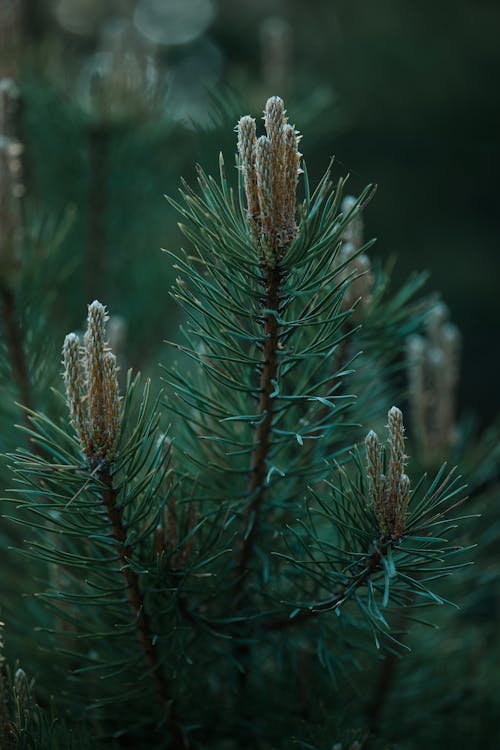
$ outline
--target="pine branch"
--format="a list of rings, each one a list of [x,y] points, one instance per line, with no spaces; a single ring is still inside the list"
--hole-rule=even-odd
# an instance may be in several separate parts
[[[253,547],[258,528],[260,512],[265,492],[265,481],[267,470],[267,460],[271,444],[272,426],[275,401],[273,397],[278,370],[279,325],[278,318],[280,307],[280,290],[282,273],[279,266],[271,267],[266,264],[264,271],[265,296],[263,307],[267,312],[264,319],[264,331],[265,341],[263,349],[263,362],[260,381],[260,396],[258,408],[258,425],[255,437],[255,445],[251,460],[252,469],[247,491],[250,497],[255,494],[248,508],[245,525],[246,533],[238,565],[239,579],[238,587],[241,588]]]
[[[390,540],[386,540],[380,547],[367,557],[361,573],[353,577],[349,583],[342,586],[338,594],[328,600],[317,605],[312,608],[302,609],[293,617],[279,618],[264,625],[265,631],[281,631],[293,626],[309,621],[325,611],[332,611],[341,605],[351,597],[359,588],[367,582],[371,575],[381,569],[383,558],[387,552],[390,544]]]
[[[151,671],[157,695],[163,709],[168,710],[168,717],[167,724],[173,741],[172,750],[184,750],[190,746],[179,722],[176,705],[172,696],[171,689],[163,672],[159,655],[152,630],[150,618],[146,608],[137,573],[131,568],[130,561],[133,551],[131,547],[127,542],[127,534],[124,522],[122,509],[117,505],[117,492],[113,484],[113,479],[109,466],[107,465],[98,472],[97,476],[104,486],[102,493],[102,499],[111,527],[111,534],[117,543],[118,553],[123,566],[121,570],[125,579],[127,594],[136,625],[137,637],[143,651],[145,662]]]

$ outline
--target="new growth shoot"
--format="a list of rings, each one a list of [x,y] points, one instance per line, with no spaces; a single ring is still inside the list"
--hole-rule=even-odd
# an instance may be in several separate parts
[[[274,96],[267,101],[264,111],[264,121],[266,134],[257,138],[255,119],[249,116],[242,117],[237,124],[239,154],[246,200],[248,219],[253,231],[259,239],[265,254],[275,258],[281,254],[282,250],[297,234],[297,227],[295,218],[296,208],[296,191],[300,167],[300,154],[298,147],[300,137],[294,126],[288,123],[283,101],[280,97]]]
[[[405,524],[406,514],[410,498],[410,480],[404,470],[407,460],[404,449],[404,429],[402,412],[394,406],[388,411],[388,436],[389,458],[386,470],[384,472],[384,459],[385,449],[374,431],[370,431],[365,439],[366,457],[366,470],[368,481],[369,495],[381,532],[385,535],[395,540],[399,539],[405,530]]]
[[[76,432],[83,452],[91,466],[97,466],[103,461],[112,462],[115,457],[120,434],[120,400],[118,383],[116,358],[107,345],[105,325],[108,320],[105,307],[99,301],[94,301],[88,308],[87,330],[84,337],[84,345],[81,346],[79,337],[74,333],[67,334],[63,348],[64,379],[71,422]]]

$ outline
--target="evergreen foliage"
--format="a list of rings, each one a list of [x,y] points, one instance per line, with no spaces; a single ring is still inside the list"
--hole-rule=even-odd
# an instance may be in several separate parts
[[[459,625],[438,606],[460,600],[466,617],[475,618],[480,573],[469,568],[476,537],[478,506],[486,503],[498,478],[498,442],[495,430],[481,442],[457,424],[451,407],[441,421],[429,423],[429,389],[453,403],[455,379],[441,377],[457,350],[444,347],[425,388],[411,390],[410,440],[406,440],[402,409],[408,404],[408,379],[415,378],[415,359],[405,360],[410,340],[425,349],[436,314],[437,303],[422,296],[423,276],[412,276],[400,290],[391,291],[388,271],[372,260],[372,243],[362,240],[361,214],[374,191],[369,185],[356,200],[345,195],[345,178],[333,178],[333,164],[314,189],[310,186],[295,127],[288,123],[282,100],[272,96],[264,109],[265,135],[258,137],[255,120],[246,116],[239,121],[237,169],[228,170],[221,154],[217,180],[199,168],[196,190],[183,181],[180,197],[168,199],[178,213],[188,249],[165,253],[177,276],[172,292],[184,313],[181,340],[171,343],[179,358],[163,370],[163,390],[131,373],[121,383],[108,340],[106,308],[96,300],[89,305],[85,338],[70,333],[62,346],[66,409],[56,353],[37,350],[37,367],[28,359],[50,314],[50,300],[27,254],[9,273],[18,235],[9,234],[9,256],[2,256],[4,305],[11,299],[12,316],[3,315],[4,366],[0,374],[9,425],[16,397],[24,419],[21,433],[5,432],[9,480],[1,544],[18,548],[8,558],[11,586],[31,594],[23,600],[13,594],[2,608],[8,661],[0,673],[0,738],[5,748],[191,748],[302,748],[419,747],[408,702],[424,699],[433,660],[444,643],[442,633]],[[48,264],[59,235],[57,229],[32,259],[50,280],[63,277]],[[6,213],[23,232],[23,255],[39,223],[18,218],[17,207]],[[423,637],[412,654],[407,640],[437,621],[444,630]],[[401,659],[405,691],[389,691]],[[464,481],[452,464],[457,455],[467,475]],[[4,177],[2,199],[12,191],[12,179]],[[485,546],[498,536],[495,524],[485,535]],[[60,321],[46,330],[51,343]],[[381,440],[387,415],[387,447]],[[467,491],[476,497],[463,505]]]

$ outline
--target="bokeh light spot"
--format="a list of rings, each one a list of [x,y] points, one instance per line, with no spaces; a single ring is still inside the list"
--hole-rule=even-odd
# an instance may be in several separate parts
[[[163,45],[176,45],[191,42],[205,32],[215,16],[216,10],[213,0],[141,0],[137,5],[134,15],[134,21],[138,30],[151,41]]]

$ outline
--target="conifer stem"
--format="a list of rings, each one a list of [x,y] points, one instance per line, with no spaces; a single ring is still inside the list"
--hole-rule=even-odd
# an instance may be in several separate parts
[[[99,472],[98,477],[104,486],[102,493],[102,500],[110,523],[111,533],[118,546],[118,552],[122,566],[122,571],[126,584],[127,595],[136,625],[137,637],[144,654],[145,663],[151,671],[157,696],[163,709],[168,711],[167,725],[171,736],[170,750],[188,750],[189,744],[179,722],[176,705],[169,685],[163,671],[157,646],[153,637],[150,617],[147,611],[138,576],[131,566],[132,548],[126,541],[126,529],[123,517],[123,513],[117,502],[117,494],[109,466]]]
[[[275,390],[278,368],[278,352],[279,330],[278,316],[280,307],[280,290],[282,273],[278,264],[273,267],[265,264],[264,271],[265,298],[262,306],[266,311],[263,324],[264,331],[263,362],[260,379],[260,394],[257,412],[260,419],[256,430],[255,445],[251,459],[251,472],[248,485],[248,496],[252,498],[248,508],[245,522],[246,536],[242,549],[238,565],[239,579],[238,585],[241,589],[243,579],[247,571],[249,559],[252,553],[259,524],[259,518],[265,492],[265,483],[267,472],[267,461],[270,449],[275,400],[272,395]]]
[[[287,617],[283,617],[272,620],[263,626],[265,631],[280,631],[288,628],[316,618],[321,613],[327,611],[332,611],[347,600],[354,591],[367,582],[371,575],[378,570],[383,556],[386,554],[390,542],[385,542],[379,550],[375,550],[372,554],[367,557],[364,569],[350,584],[344,584],[338,593],[330,599],[313,608],[303,609],[293,618]]]

